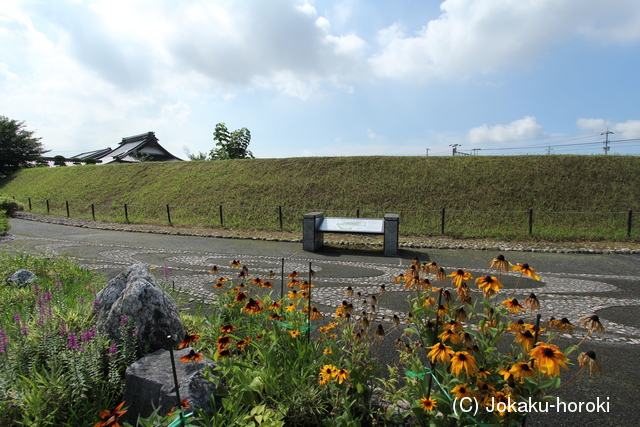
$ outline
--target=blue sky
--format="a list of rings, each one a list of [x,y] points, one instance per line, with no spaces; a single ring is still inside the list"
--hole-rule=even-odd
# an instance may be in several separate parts
[[[185,160],[189,153],[208,152],[214,145],[212,134],[216,123],[225,122],[230,130],[247,127],[252,133],[251,151],[259,158],[314,156],[371,155],[427,155],[451,155],[451,144],[459,144],[458,150],[486,155],[543,154],[603,154],[604,131],[611,130],[611,154],[640,154],[640,3],[636,0],[468,0],[322,1],[300,0],[0,0],[0,115],[24,121],[53,154],[71,155],[118,144],[121,138],[153,130],[163,146]]]

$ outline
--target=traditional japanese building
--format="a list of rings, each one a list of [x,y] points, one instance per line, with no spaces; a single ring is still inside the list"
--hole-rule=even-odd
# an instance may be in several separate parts
[[[119,145],[114,149],[109,148],[82,153],[72,157],[83,161],[92,158],[98,160],[101,164],[124,163],[131,163],[151,161],[183,161],[174,156],[160,145],[154,131],[142,134],[123,138]]]

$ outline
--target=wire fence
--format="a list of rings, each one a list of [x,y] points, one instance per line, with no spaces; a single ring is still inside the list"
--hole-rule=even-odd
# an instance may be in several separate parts
[[[314,211],[324,212],[325,217],[381,218],[387,213],[400,214],[400,232],[404,235],[439,235],[466,238],[502,238],[517,239],[522,238],[600,240],[640,240],[640,230],[634,226],[637,213],[631,210],[615,212],[568,212],[527,210],[495,211],[440,209],[411,210],[383,209],[331,209],[278,206],[231,206],[223,205],[197,206],[167,205],[106,205],[69,201],[33,199],[29,197],[12,197],[25,205],[26,210],[36,213],[90,219],[100,221],[188,226],[215,227],[242,229],[300,231],[302,226],[302,214]]]

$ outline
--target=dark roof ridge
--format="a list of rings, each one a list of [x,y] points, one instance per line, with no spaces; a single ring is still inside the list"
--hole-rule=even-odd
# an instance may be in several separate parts
[[[144,133],[127,137],[123,137],[121,142],[120,143],[121,145],[127,143],[133,142],[137,140],[145,140],[151,137],[155,138],[157,140],[155,136],[155,132],[151,131]]]

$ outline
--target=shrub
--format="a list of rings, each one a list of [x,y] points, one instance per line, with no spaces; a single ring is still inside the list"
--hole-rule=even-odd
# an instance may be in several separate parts
[[[6,197],[0,197],[0,210],[4,212],[4,217],[12,217],[15,211],[20,211],[24,210],[24,205],[16,200]]]
[[[4,211],[0,211],[0,235],[4,235],[9,230],[10,226],[10,224],[8,218],[6,218],[5,213]]]

